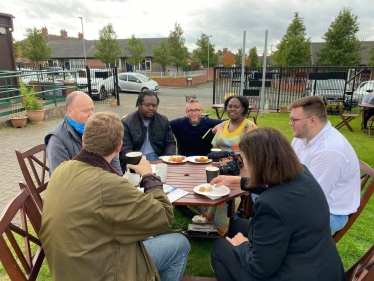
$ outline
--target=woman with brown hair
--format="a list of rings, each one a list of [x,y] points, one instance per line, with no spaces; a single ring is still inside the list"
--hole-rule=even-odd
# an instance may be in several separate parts
[[[211,263],[216,275],[217,280],[293,280],[314,281],[323,280],[336,281],[345,280],[344,270],[335,245],[331,237],[329,221],[329,208],[323,191],[308,169],[300,163],[288,141],[280,132],[272,128],[259,128],[244,135],[239,144],[246,170],[250,174],[250,178],[241,178],[241,189],[262,194],[253,205],[251,220],[241,219],[235,220],[230,227],[227,239],[220,239],[215,242],[211,255]]]

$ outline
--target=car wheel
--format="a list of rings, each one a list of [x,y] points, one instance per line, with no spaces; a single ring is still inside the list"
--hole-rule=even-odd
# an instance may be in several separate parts
[[[145,87],[141,89],[141,93],[142,92],[149,90],[149,89]]]
[[[103,100],[107,98],[108,94],[104,86],[102,86],[99,93],[99,100]]]

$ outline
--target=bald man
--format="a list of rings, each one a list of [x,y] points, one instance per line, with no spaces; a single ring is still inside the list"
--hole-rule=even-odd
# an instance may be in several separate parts
[[[49,172],[52,176],[53,171],[63,162],[71,159],[79,153],[82,148],[82,136],[84,132],[84,127],[87,120],[93,115],[94,105],[93,100],[85,93],[80,91],[76,91],[67,96],[66,103],[66,114],[63,121],[60,122],[45,138],[47,159],[49,164]],[[122,175],[118,154],[111,162],[112,166],[116,169],[119,175]]]

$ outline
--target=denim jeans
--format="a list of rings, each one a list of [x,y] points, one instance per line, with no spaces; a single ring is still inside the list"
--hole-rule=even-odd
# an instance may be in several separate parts
[[[348,220],[348,216],[346,215],[336,215],[330,214],[330,224],[331,232],[333,233],[343,228],[347,222]]]
[[[146,160],[151,161],[157,160],[159,159],[159,155],[158,155],[155,153],[152,153],[145,155],[146,156]]]
[[[188,256],[190,249],[190,245],[186,237],[181,234],[175,233],[170,234],[166,234],[160,235],[150,239],[143,241],[145,247],[152,258],[159,273],[160,277],[162,281],[176,281],[181,279],[183,275],[186,265]]]

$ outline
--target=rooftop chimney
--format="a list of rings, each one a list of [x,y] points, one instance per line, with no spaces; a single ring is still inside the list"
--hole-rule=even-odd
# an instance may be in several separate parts
[[[84,35],[80,32],[78,32],[78,38],[83,40],[84,39]]]
[[[61,29],[60,32],[61,36],[65,38],[67,38],[67,31],[64,30],[66,29]]]
[[[48,35],[48,31],[46,27],[42,27],[41,31],[43,35]]]

